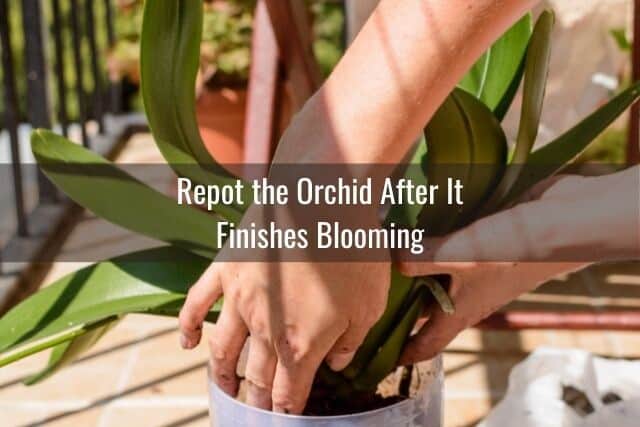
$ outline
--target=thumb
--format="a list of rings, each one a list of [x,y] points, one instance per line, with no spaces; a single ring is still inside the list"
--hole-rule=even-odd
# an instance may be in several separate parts
[[[399,361],[399,366],[404,366],[431,359],[441,353],[450,342],[455,338],[462,328],[457,327],[453,317],[446,315],[442,312],[436,311],[432,316],[424,325],[418,333],[412,337],[406,345]]]
[[[212,263],[209,267],[189,291],[184,305],[180,312],[179,318],[180,340],[181,346],[186,349],[190,349],[196,347],[200,341],[202,333],[202,325],[211,307],[222,295],[222,287],[219,276],[219,268],[216,263]]]

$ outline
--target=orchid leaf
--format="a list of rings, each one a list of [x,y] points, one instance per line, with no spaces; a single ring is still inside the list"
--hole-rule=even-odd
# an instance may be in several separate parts
[[[63,344],[107,325],[121,316],[132,313],[142,313],[177,316],[190,286],[197,280],[212,260],[170,247],[163,247],[125,255],[84,268],[69,275],[42,289],[15,307],[0,319],[0,367],[24,357]],[[208,320],[214,322],[221,307],[221,301],[211,308]]]
[[[353,379],[364,369],[393,330],[396,322],[400,319],[397,318],[402,308],[406,306],[409,297],[412,290],[413,278],[406,277],[400,274],[396,269],[392,269],[391,284],[386,308],[384,313],[371,329],[349,365],[341,374],[348,379]]]
[[[414,287],[407,303],[399,313],[401,317],[397,322],[387,338],[373,358],[359,375],[354,379],[353,384],[354,388],[358,390],[374,390],[379,383],[396,368],[402,351],[407,340],[425,306],[425,300],[429,291],[421,285],[414,283]]]
[[[86,333],[66,342],[53,347],[46,367],[41,371],[24,380],[23,383],[28,386],[38,384],[72,363],[82,355],[93,347],[101,338],[119,322],[120,318],[116,318],[106,322],[95,328],[87,331]]]
[[[522,66],[531,34],[531,15],[527,14],[514,25],[499,39],[494,43],[474,65],[461,81],[458,86],[484,102],[494,113],[499,120],[503,118],[510,106],[522,76]]]
[[[427,152],[427,146],[423,133],[417,142],[414,151],[406,164],[400,165],[404,170],[398,170],[397,175],[412,182],[416,185],[427,185],[427,180],[424,168],[425,168]],[[404,204],[397,204],[390,207],[385,220],[386,225],[393,223],[398,226],[402,226],[412,228],[416,226],[418,217],[423,208],[418,204],[406,203]]]
[[[44,130],[36,130],[32,135],[32,148],[39,165],[48,178],[77,203],[108,221],[149,237],[173,244],[203,256],[211,257],[217,249],[217,221],[215,217],[204,212],[185,206],[181,206],[174,200],[154,190],[115,166],[100,156],[51,132]]]
[[[605,105],[587,117],[574,127],[553,141],[532,153],[525,168],[506,199],[505,203],[512,202],[541,181],[557,173],[574,159],[627,109],[640,98],[640,80],[612,99]]]
[[[552,11],[544,11],[537,22],[527,54],[521,116],[515,151],[511,162],[521,164],[526,162],[537,138],[545,95],[551,55],[551,39],[555,19]]]
[[[203,5],[201,0],[156,0],[145,2],[143,25],[141,37],[141,81],[143,102],[151,131],[161,152],[169,164],[179,176],[187,177],[200,184],[217,185],[234,184],[236,179],[211,157],[200,135],[195,112],[195,86],[199,66],[203,19]],[[237,223],[247,205],[234,205],[232,206],[219,206],[219,213]],[[251,186],[243,186],[248,190]]]
[[[492,196],[483,209],[483,214],[493,212],[501,203],[513,186],[527,161],[538,135],[549,69],[551,54],[552,33],[555,19],[552,11],[544,11],[536,23],[527,53],[525,69],[525,75],[520,123],[515,149],[510,166],[506,169],[505,173]]]

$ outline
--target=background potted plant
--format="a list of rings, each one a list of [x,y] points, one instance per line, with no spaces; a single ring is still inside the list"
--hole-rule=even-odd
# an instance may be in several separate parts
[[[107,260],[78,271],[39,291],[0,319],[0,367],[49,348],[53,350],[46,368],[25,381],[29,385],[43,380],[76,359],[130,312],[177,317],[189,287],[216,256],[216,222],[222,217],[237,224],[248,206],[217,206],[215,215],[180,205],[90,151],[48,131],[34,131],[31,145],[39,164],[48,177],[74,201],[111,222],[164,242],[168,245]],[[640,83],[636,83],[554,141],[532,152],[538,129],[548,70],[553,14],[545,11],[532,29],[532,18],[527,14],[490,48],[443,104],[425,129],[425,142],[420,142],[410,163],[402,172],[414,181],[442,182],[450,173],[454,163],[468,189],[463,211],[442,202],[430,207],[392,206],[385,221],[412,227],[425,227],[430,235],[447,233],[510,203],[534,185],[562,169],[640,96]],[[195,82],[198,69],[202,28],[202,1],[163,0],[146,2],[141,45],[141,75],[144,101],[149,123],[160,151],[177,174],[202,184],[223,185],[237,180],[214,160],[201,140],[195,118]],[[372,408],[366,404],[359,408],[353,402],[367,402],[383,379],[395,370],[400,353],[420,314],[433,306],[450,313],[455,309],[447,294],[447,280],[439,277],[409,278],[393,271],[387,309],[371,331],[350,366],[338,374],[320,368],[317,385],[334,391],[327,403],[325,416],[340,410],[352,413]],[[406,401],[363,414],[367,425],[391,425],[389,420],[399,419],[398,425],[424,425],[430,415],[428,402],[438,402],[441,384],[435,380],[434,388],[409,396],[406,380],[397,394]],[[500,124],[509,107],[524,79],[520,128],[513,153],[508,156],[507,140]],[[224,406],[234,413],[235,422],[246,422],[260,413],[214,391],[216,409]],[[311,425],[320,419],[268,414],[281,425]],[[321,422],[343,426],[345,417],[324,417]],[[219,301],[211,310],[207,320],[215,321],[223,301]],[[433,425],[440,424],[438,413]],[[390,402],[376,402],[378,407]]]

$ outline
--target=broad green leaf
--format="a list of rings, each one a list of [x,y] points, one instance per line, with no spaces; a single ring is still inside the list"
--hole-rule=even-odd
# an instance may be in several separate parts
[[[212,260],[170,247],[164,247],[125,255],[87,267],[69,275],[42,289],[15,307],[0,319],[0,367],[26,356],[67,342],[105,325],[123,315],[137,313],[177,316],[190,287],[200,276]],[[211,310],[208,320],[214,322],[221,307],[220,301]]]
[[[550,63],[552,35],[554,20],[554,14],[550,11],[544,11],[536,23],[527,53],[526,59],[522,106],[519,129],[514,153],[511,162],[495,191],[483,210],[483,214],[494,211],[502,202],[513,186],[527,161],[538,135]]]
[[[473,159],[473,134],[464,110],[452,93],[439,108],[426,127],[424,132],[427,147],[426,174],[429,185],[436,185],[441,189],[447,188],[448,180],[455,175],[465,186],[469,183]],[[446,232],[456,223],[460,213],[458,207],[447,204],[447,192],[439,190],[431,204],[421,207],[416,227],[424,229],[431,235],[437,235]],[[462,92],[457,89],[453,92]]]
[[[353,381],[353,386],[358,390],[374,390],[379,383],[396,368],[403,348],[408,338],[425,306],[425,301],[428,291],[425,287],[419,285],[415,286],[408,299],[408,304],[404,306],[401,312],[401,318],[395,325],[393,329],[384,343],[368,365],[365,368]]]
[[[115,166],[100,156],[51,132],[44,130],[35,130],[32,135],[32,149],[37,160],[46,176],[73,200],[97,215],[113,223],[150,237],[176,245],[203,256],[211,257],[217,251],[217,221],[215,217],[204,212],[185,206],[178,205],[176,201],[152,189]]]
[[[195,117],[195,83],[199,65],[203,12],[202,0],[156,0],[145,3],[141,39],[141,79],[144,104],[149,123],[160,149],[164,154],[165,144],[179,149],[174,155],[179,151],[187,155],[177,160],[182,161],[190,157],[203,164],[216,166],[216,162],[209,154],[200,137]],[[168,162],[172,163],[176,159],[168,158]]]
[[[557,173],[580,154],[590,143],[610,125],[630,106],[640,98],[640,81],[636,83],[615,97],[563,135],[531,154],[526,167],[506,199],[505,204],[513,201],[539,182]]]
[[[413,278],[403,276],[394,269],[392,271],[391,284],[385,312],[368,333],[363,343],[358,350],[352,361],[346,369],[342,371],[342,375],[347,378],[352,379],[359,375],[364,368],[371,360],[381,346],[393,330],[396,324],[402,316],[401,310],[407,305],[408,298],[412,290]]]
[[[474,65],[460,83],[459,87],[475,96],[486,104],[495,113],[499,120],[503,118],[515,94],[514,86],[517,90],[522,74],[522,65],[531,34],[531,15],[527,14],[522,18],[488,49],[485,53]],[[500,105],[500,111],[496,110]]]
[[[494,114],[497,119],[502,122],[506,116],[520,87],[524,75],[525,63],[524,57],[515,76],[505,94],[502,98],[500,102],[494,109]]]
[[[490,63],[491,51],[493,47],[492,45],[476,62],[463,78],[457,87],[459,87],[467,91],[476,97],[481,98],[483,92]]]
[[[33,385],[38,384],[72,363],[82,355],[93,347],[102,337],[118,323],[120,319],[118,318],[107,322],[105,324],[88,331],[85,334],[59,345],[53,347],[46,367],[41,371],[31,376],[22,382],[26,385]]]
[[[504,172],[507,152],[506,136],[496,117],[485,104],[464,90],[456,88],[435,114],[425,130],[428,151],[426,172],[429,185],[439,185],[436,201],[423,208],[418,219],[418,227],[425,229],[428,234],[433,236],[445,234],[471,220],[479,207],[486,199]],[[447,188],[451,179],[458,179],[464,187],[464,206],[449,204]]]
[[[470,135],[471,159],[468,165],[468,176],[464,183],[463,196],[464,206],[446,205],[455,221],[448,227],[439,231],[439,234],[448,233],[467,224],[475,218],[479,209],[485,202],[505,172],[508,149],[506,137],[502,128],[496,117],[483,103],[464,91],[457,89],[452,95],[463,114],[465,124]],[[446,195],[446,185],[442,187],[442,193]],[[439,142],[446,143],[444,138]]]
[[[145,2],[141,43],[141,85],[145,109],[151,131],[162,154],[178,175],[187,177],[201,184],[217,185],[232,184],[237,180],[212,158],[201,139],[195,113],[195,91],[196,79],[199,66],[202,31],[203,5],[201,0],[155,0]],[[245,208],[244,206],[218,206],[218,212],[237,223]]]
[[[407,165],[401,165],[405,169],[397,171],[397,175],[410,180],[416,185],[426,185],[427,181],[425,173],[427,150],[426,142],[423,135],[416,143],[416,147]],[[384,221],[386,225],[393,223],[399,226],[411,228],[415,227],[419,215],[422,209],[422,205],[408,204],[397,205],[391,206]]]

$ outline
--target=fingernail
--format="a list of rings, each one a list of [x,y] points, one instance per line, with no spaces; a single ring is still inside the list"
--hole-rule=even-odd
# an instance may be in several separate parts
[[[270,390],[260,387],[256,385],[249,381],[247,381],[246,403],[250,406],[256,407],[262,409],[269,410],[272,406]]]
[[[192,348],[192,344],[190,340],[184,334],[180,334],[180,344],[183,349],[190,349]]]
[[[349,364],[353,358],[354,354],[352,352],[347,354],[336,354],[331,356],[327,361],[329,366],[333,371],[338,372],[344,370]]]

